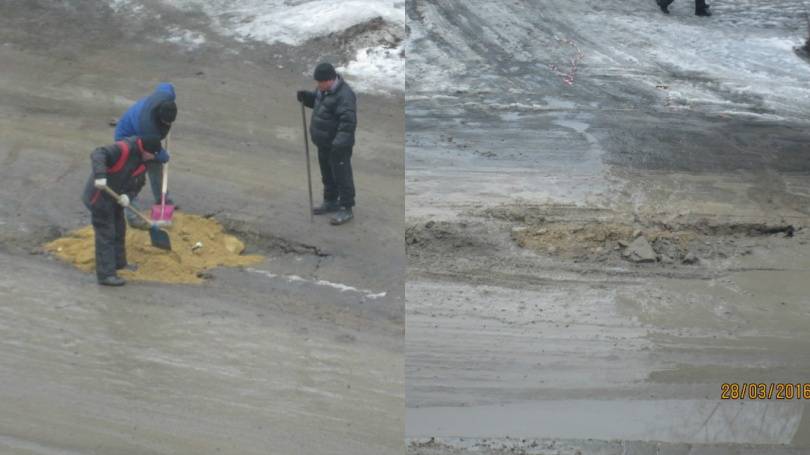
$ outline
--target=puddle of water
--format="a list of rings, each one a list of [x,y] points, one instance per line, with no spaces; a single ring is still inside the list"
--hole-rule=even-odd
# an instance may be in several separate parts
[[[790,444],[798,430],[803,410],[803,403],[796,401],[645,400],[619,401],[576,400],[572,401],[548,401],[485,406],[408,408],[406,419],[406,433],[409,438],[438,437],[502,438],[506,437],[653,441],[675,443],[723,443]]]

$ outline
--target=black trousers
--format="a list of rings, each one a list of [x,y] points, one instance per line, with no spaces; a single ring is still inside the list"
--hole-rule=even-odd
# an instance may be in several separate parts
[[[125,245],[126,229],[126,222],[123,208],[106,194],[102,194],[90,208],[95,237],[95,249],[96,271],[99,280],[108,277],[117,275],[117,270],[127,265]]]
[[[322,147],[318,146],[318,157],[324,189],[324,200],[328,202],[338,202],[340,206],[349,207],[355,206],[355,190],[351,162],[352,148],[344,148]]]

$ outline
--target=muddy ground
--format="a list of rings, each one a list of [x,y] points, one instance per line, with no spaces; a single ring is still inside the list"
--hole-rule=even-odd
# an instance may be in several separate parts
[[[309,221],[300,109],[293,92],[312,84],[308,73],[321,56],[338,60],[350,51],[332,51],[320,42],[297,47],[236,42],[213,33],[205,15],[180,13],[157,2],[148,2],[147,14],[118,16],[100,2],[5,1],[0,7],[0,181],[0,390],[0,452],[49,454],[270,453],[395,454],[403,451],[403,281],[405,262],[403,239],[403,101],[401,96],[377,97],[360,95],[358,144],[354,157],[358,204],[352,224],[335,229],[324,218]],[[100,289],[93,277],[41,253],[38,246],[90,221],[78,198],[89,172],[89,152],[113,139],[109,122],[160,82],[174,82],[181,111],[172,132],[171,193],[182,211],[212,216],[247,243],[247,252],[267,255],[267,261],[250,269],[216,270],[202,286],[134,283],[120,289]],[[198,46],[168,43],[161,39],[171,26],[203,33],[207,42]]]
[[[406,434],[413,454],[500,453],[804,453],[810,445],[810,409],[803,400],[721,401],[722,383],[804,383],[810,375],[810,286],[810,185],[807,78],[810,70],[792,51],[790,41],[802,42],[801,2],[718,2],[711,20],[692,17],[689,2],[674,2],[671,16],[662,16],[652,1],[611,2],[558,1],[494,3],[442,0],[407,4],[413,41],[409,49],[406,158],[406,241],[408,254],[406,368]]]

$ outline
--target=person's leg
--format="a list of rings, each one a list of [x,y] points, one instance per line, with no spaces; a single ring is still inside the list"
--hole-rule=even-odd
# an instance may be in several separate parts
[[[695,14],[699,16],[709,16],[712,14],[709,10],[709,6],[707,5],[705,0],[695,0]]]
[[[668,6],[675,0],[656,0],[657,3],[660,8],[664,13],[669,14]]]
[[[333,150],[332,160],[331,164],[339,194],[339,209],[329,222],[334,225],[340,225],[350,221],[353,217],[353,213],[352,208],[355,204],[355,192],[351,162],[352,148]]]
[[[124,269],[127,265],[126,246],[125,244],[126,232],[126,221],[124,215],[124,211],[122,207],[116,206],[113,211],[114,216],[115,234],[114,241],[115,239],[115,248],[116,270]]]
[[[355,204],[355,189],[353,179],[353,173],[351,164],[352,148],[340,149],[333,150],[331,166],[334,175],[339,196],[338,198],[340,207],[352,208]]]
[[[163,167],[162,163],[155,161],[148,161],[146,165],[149,182],[155,203],[159,204],[161,200],[162,186],[162,177]],[[167,201],[168,199],[168,191],[167,193]]]
[[[332,150],[328,147],[318,147],[318,159],[321,172],[323,187],[323,197],[324,201],[331,202],[337,201],[339,193],[331,164],[332,158]]]
[[[95,236],[95,248],[96,270],[97,277],[100,282],[108,278],[116,276],[115,224],[112,204],[115,203],[109,198],[103,195],[91,209],[91,218]]]
[[[313,208],[313,213],[319,215],[336,211],[338,209],[337,200],[339,195],[337,185],[332,171],[331,162],[332,158],[330,149],[325,147],[318,147],[318,159],[323,185],[323,201],[320,206]]]

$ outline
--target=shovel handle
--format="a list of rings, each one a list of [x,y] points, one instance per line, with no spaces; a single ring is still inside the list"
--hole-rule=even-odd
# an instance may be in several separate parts
[[[309,205],[310,221],[314,223],[314,215],[313,211],[314,209],[312,187],[312,183],[310,163],[309,145],[307,127],[305,107],[304,102],[301,100],[301,110],[303,129],[303,133],[305,145],[305,153],[307,176],[309,196]]]
[[[168,162],[162,164],[162,186],[161,205],[165,206],[165,199],[167,191],[168,183]],[[169,145],[169,141],[170,133],[168,133],[166,139],[165,148],[168,152]]]
[[[100,188],[118,201],[120,199],[120,195],[119,195],[106,185]],[[135,208],[130,206],[131,207],[127,207],[139,216],[145,221],[152,226],[153,221],[148,218]]]

